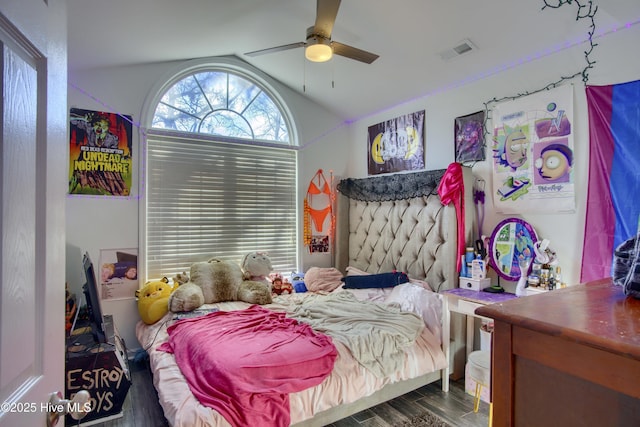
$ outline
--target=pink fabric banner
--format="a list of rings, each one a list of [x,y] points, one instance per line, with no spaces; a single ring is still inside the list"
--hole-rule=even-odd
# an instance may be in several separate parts
[[[466,245],[465,240],[466,231],[465,230],[465,217],[464,194],[464,183],[462,167],[459,163],[454,162],[449,165],[438,187],[438,193],[443,205],[453,204],[456,210],[457,216],[458,244],[457,271],[460,272],[461,268],[461,257],[465,252]]]

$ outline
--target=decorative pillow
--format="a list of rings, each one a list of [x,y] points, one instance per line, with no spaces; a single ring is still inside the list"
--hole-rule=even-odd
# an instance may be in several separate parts
[[[433,289],[428,282],[421,280],[410,278],[409,279],[410,283],[421,287],[429,291],[433,291]]]
[[[346,274],[347,276],[358,275],[370,275],[371,273],[364,271],[352,266],[348,266],[346,269]]]
[[[325,291],[330,292],[337,288],[341,283],[342,273],[335,268],[329,267],[330,268],[312,267],[304,274],[304,284],[308,290],[314,292]]]
[[[345,282],[344,289],[384,288],[393,287],[400,284],[409,282],[408,276],[402,272],[390,272],[388,273],[384,273],[365,275],[355,275],[347,276],[342,279]]]

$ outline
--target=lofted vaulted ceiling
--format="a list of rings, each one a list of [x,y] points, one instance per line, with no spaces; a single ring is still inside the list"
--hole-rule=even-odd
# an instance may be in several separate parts
[[[317,0],[68,0],[69,26],[69,71],[216,56],[235,55],[333,112],[345,120],[353,120],[425,95],[446,89],[548,53],[557,51],[568,45],[585,43],[590,23],[587,19],[577,19],[578,5],[590,5],[586,0],[573,1],[558,8],[545,7],[545,0],[494,0],[480,1],[458,0],[342,0],[332,32],[333,39],[379,55],[378,59],[369,64],[338,56],[325,63],[313,63],[305,60],[303,47],[257,56],[246,56],[247,52],[305,40],[307,28],[314,25]],[[595,16],[596,37],[628,25],[640,25],[640,0],[593,0],[598,9]],[[474,49],[461,55],[454,55],[454,49],[465,42]],[[548,5],[558,5],[560,0],[547,0]],[[577,62],[576,71],[585,65]]]

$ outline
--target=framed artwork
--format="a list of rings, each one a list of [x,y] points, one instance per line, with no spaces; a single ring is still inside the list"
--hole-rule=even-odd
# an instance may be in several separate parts
[[[368,128],[368,175],[404,171],[419,170],[424,169],[424,131],[425,111],[423,110],[379,123]]]
[[[495,228],[491,236],[489,243],[489,260],[492,267],[498,275],[507,280],[514,281],[518,280],[521,275],[519,260],[533,260],[535,256],[534,245],[537,241],[537,236],[532,226],[527,222],[518,218],[507,218],[499,223]],[[528,270],[525,274],[529,274]]]
[[[485,160],[485,142],[484,133],[485,111],[479,111],[479,112],[456,118],[454,124],[455,146],[455,162],[462,163],[472,161],[481,161]]]

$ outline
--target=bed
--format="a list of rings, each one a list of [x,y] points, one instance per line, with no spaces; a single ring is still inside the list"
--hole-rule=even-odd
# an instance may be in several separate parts
[[[344,289],[341,285],[331,292],[313,293],[298,293],[274,298],[273,304],[255,307],[240,301],[206,305],[202,308],[215,311],[205,317],[224,319],[254,310],[292,319],[311,327],[313,335],[330,336],[336,352],[329,370],[311,386],[293,390],[291,378],[285,381],[287,393],[269,389],[269,403],[261,402],[265,388],[259,388],[245,401],[258,403],[258,407],[286,406],[286,415],[276,412],[278,421],[259,423],[259,414],[251,421],[227,415],[226,406],[218,412],[208,405],[203,405],[195,395],[201,392],[188,383],[176,362],[177,353],[167,352],[167,343],[178,329],[187,329],[171,312],[153,326],[138,322],[136,333],[141,346],[148,351],[155,386],[166,418],[172,426],[286,425],[303,426],[323,426],[442,378],[447,365],[441,345],[440,292],[457,286],[458,216],[452,203],[444,207],[437,193],[439,182],[448,171],[439,170],[356,179],[344,179],[338,185],[335,268],[346,275],[378,277],[393,271],[405,272],[411,281],[389,288]],[[414,331],[406,331],[407,336],[416,333],[410,340],[401,341],[401,355],[390,365],[376,361],[383,368],[375,369],[363,361],[371,358],[355,350],[354,339],[342,336],[345,328],[337,332],[320,320],[315,324],[314,308],[337,307],[332,313],[340,311],[338,304],[354,304],[343,311],[384,310],[383,314],[364,313],[363,318],[390,318],[404,330],[417,321],[421,325]],[[363,344],[364,348],[389,348],[389,337],[385,336],[385,345]],[[466,210],[467,235],[471,232],[473,219]],[[327,365],[309,364],[310,370],[320,373]],[[464,200],[469,200],[471,185],[467,184]],[[359,329],[362,322],[353,327],[349,323],[348,331]],[[400,322],[394,316],[404,316]]]

